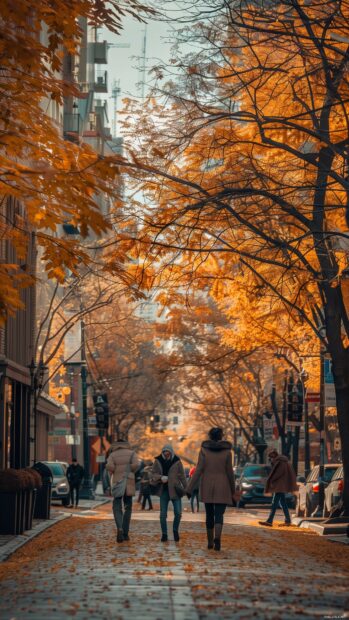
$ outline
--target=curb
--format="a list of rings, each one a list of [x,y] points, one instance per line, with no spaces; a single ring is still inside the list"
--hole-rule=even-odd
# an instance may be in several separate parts
[[[29,530],[28,534],[24,534],[16,536],[15,539],[10,541],[4,545],[0,549],[0,563],[7,560],[11,555],[34,538],[57,523],[61,521],[71,517],[70,513],[57,516],[55,519],[44,520],[33,528],[32,530]]]

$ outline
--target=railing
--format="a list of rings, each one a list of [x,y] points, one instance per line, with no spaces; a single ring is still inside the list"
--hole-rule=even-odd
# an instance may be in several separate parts
[[[106,41],[102,41],[104,42],[94,42],[90,44],[93,46],[93,59],[95,64],[107,64],[107,56],[108,46]]]
[[[75,113],[64,113],[63,129],[64,133],[74,133],[79,134],[82,130],[82,120],[80,115]]]
[[[96,71],[96,73],[94,87],[95,92],[107,93],[108,91],[107,78],[107,71]]]

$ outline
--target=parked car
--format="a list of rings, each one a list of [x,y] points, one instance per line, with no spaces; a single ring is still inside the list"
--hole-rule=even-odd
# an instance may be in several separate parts
[[[66,463],[55,461],[43,461],[50,469],[52,473],[53,479],[52,483],[51,500],[61,500],[63,506],[68,506],[70,503],[70,497],[69,484],[66,475],[66,469],[65,467]]]
[[[325,490],[325,498],[323,516],[327,517],[332,509],[340,500],[342,495],[344,484],[344,470],[343,466],[339,466],[333,475],[331,480]]]
[[[303,517],[309,517],[316,511],[319,501],[319,465],[316,465],[311,471],[305,481],[299,484],[299,488],[297,497],[296,512],[296,516]],[[324,467],[324,480],[325,490],[340,465],[341,464],[326,464]]]
[[[243,468],[241,475],[237,483],[237,488],[241,495],[238,506],[242,508],[247,504],[270,504],[273,497],[265,495],[265,489],[266,481],[271,470],[271,465],[261,464],[247,463]],[[292,494],[286,494],[287,504],[291,507],[295,507],[295,496]]]

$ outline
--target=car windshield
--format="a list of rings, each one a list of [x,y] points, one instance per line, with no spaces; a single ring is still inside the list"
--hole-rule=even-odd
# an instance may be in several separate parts
[[[271,470],[271,466],[256,466],[253,465],[246,467],[243,472],[243,476],[247,478],[262,477],[267,477]]]
[[[332,467],[326,467],[324,473],[324,478],[325,482],[330,482],[332,478],[334,473],[337,471],[338,467],[336,466]]]
[[[63,468],[61,464],[57,463],[49,463],[47,464],[51,470],[52,474],[57,477],[60,476],[62,477],[65,476],[65,473]]]

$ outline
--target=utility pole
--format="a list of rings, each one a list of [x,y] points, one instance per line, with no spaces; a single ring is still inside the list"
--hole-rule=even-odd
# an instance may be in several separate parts
[[[319,441],[320,445],[319,477],[318,479],[319,485],[319,496],[318,513],[321,517],[323,513],[325,495],[324,476],[325,454],[325,439],[324,435],[325,423],[325,386],[324,375],[325,353],[325,347],[320,343],[320,407],[319,430],[320,437]]]
[[[94,499],[94,494],[91,482],[90,461],[90,450],[88,430],[87,392],[87,376],[88,372],[87,368],[85,344],[85,326],[84,321],[81,321],[81,373],[82,395],[83,432],[83,457],[84,463],[83,463],[85,474],[83,485],[81,491],[81,497],[85,499]]]

